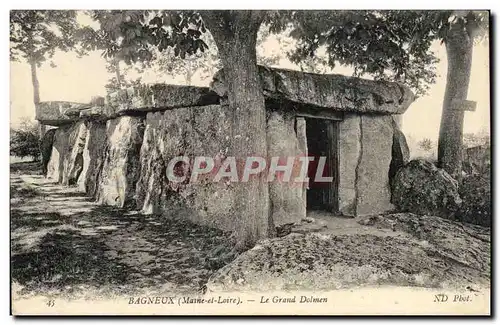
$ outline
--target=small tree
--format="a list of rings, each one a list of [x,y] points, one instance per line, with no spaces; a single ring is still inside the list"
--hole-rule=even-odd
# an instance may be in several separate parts
[[[433,145],[432,141],[428,138],[425,138],[419,142],[418,145],[422,150],[427,151],[431,151],[433,149]]]
[[[174,76],[179,75],[183,76],[185,85],[192,85],[192,79],[195,74],[200,73],[200,79],[205,80],[212,77],[216,71],[222,67],[218,56],[218,52],[213,39],[210,33],[206,33],[199,37],[206,43],[208,47],[204,52],[198,51],[194,53],[188,54],[183,58],[175,54],[175,49],[171,47],[165,48],[161,52],[157,49],[153,50],[154,56],[151,66],[156,70],[156,72],[161,74],[165,73]]]
[[[9,130],[11,134],[10,139],[10,155],[16,156],[22,158],[28,157],[32,157],[34,161],[38,161],[40,158],[40,146],[39,148],[40,139],[36,124],[31,121],[27,120],[23,120],[18,128]]]
[[[75,33],[78,29],[78,25],[76,21],[76,12],[73,10],[12,10],[10,14],[10,59],[13,61],[24,61],[30,64],[35,108],[38,107],[40,100],[40,94],[37,70],[45,61],[53,57],[56,50],[68,51],[75,45],[74,38]],[[40,133],[44,133],[44,126],[40,124]],[[55,66],[52,61],[50,65]]]

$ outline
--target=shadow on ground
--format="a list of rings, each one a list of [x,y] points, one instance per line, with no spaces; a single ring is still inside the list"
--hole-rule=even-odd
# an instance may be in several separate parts
[[[23,162],[11,163],[10,165],[10,169],[11,173],[28,173],[34,175],[40,175],[42,174],[41,169],[41,162],[31,161],[29,162]]]
[[[228,235],[218,230],[193,224],[186,220],[162,216],[148,215],[107,206],[99,206],[74,188],[63,187],[47,180],[43,176],[11,173],[11,269],[12,281],[20,285],[19,295],[53,292],[72,295],[90,289],[111,294],[130,294],[144,292],[201,292],[209,277],[217,270],[235,258],[234,245]]]

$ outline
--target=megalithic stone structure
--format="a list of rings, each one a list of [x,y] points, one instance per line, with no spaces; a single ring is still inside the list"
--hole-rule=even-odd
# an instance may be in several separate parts
[[[210,88],[181,86],[162,84],[136,86],[108,94],[106,98],[94,97],[87,103],[59,102],[41,102],[36,117],[41,123],[56,127],[47,176],[62,183],[73,184],[101,203],[121,207],[128,206],[146,213],[183,216],[197,223],[209,225],[232,232],[238,226],[235,200],[251,200],[251,198],[237,198],[229,181],[212,182],[209,175],[196,181],[173,182],[168,179],[166,168],[173,157],[186,156],[192,159],[199,156],[211,157],[219,166],[232,155],[232,113],[226,101],[227,93],[223,70],[215,74]],[[266,100],[268,149],[266,160],[276,156],[281,158],[319,155],[318,150],[327,150],[323,154],[327,160],[325,165],[332,179],[324,189],[314,189],[303,184],[276,182],[270,184],[269,198],[272,207],[268,221],[276,227],[300,221],[305,216],[313,200],[328,198],[327,213],[355,216],[382,213],[392,209],[389,176],[407,161],[406,142],[397,121],[415,99],[408,87],[392,82],[367,80],[339,75],[319,75],[281,69],[259,67],[264,95]],[[311,196],[312,191],[318,192],[315,197]]]

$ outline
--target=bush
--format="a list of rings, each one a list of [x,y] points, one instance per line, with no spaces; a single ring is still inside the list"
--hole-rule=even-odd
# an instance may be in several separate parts
[[[40,139],[37,127],[35,123],[31,121],[25,120],[20,124],[19,128],[13,129],[10,130],[10,155],[11,155],[23,158],[26,157],[32,157],[34,161],[38,161],[40,157]]]
[[[464,148],[467,148],[479,146],[490,146],[490,134],[486,132],[482,131],[484,132],[474,133],[465,133],[463,136],[463,142]]]
[[[487,170],[479,175],[470,175],[465,177],[462,181],[462,183],[459,188],[459,193],[463,201],[459,212],[458,219],[462,221],[488,227],[492,226],[491,225],[491,174],[490,170]]]
[[[418,142],[418,146],[423,150],[426,151],[430,151],[432,150],[434,146],[432,141],[428,138],[424,138],[424,139]]]

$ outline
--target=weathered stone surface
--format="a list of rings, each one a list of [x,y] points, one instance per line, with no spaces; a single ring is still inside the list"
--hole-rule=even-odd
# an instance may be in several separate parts
[[[51,156],[47,168],[47,177],[65,185],[71,185],[75,184],[82,169],[83,163],[81,155],[86,137],[86,127],[84,122],[81,121],[74,124],[60,127],[55,130]]]
[[[356,215],[363,215],[380,213],[392,210],[390,186],[389,181],[389,171],[391,160],[393,132],[392,121],[392,116],[370,115],[361,115],[361,154],[357,168],[357,175],[356,180],[357,194]]]
[[[70,102],[62,101],[51,101],[47,102],[42,102],[37,106],[36,115],[36,119],[41,123],[46,125],[59,126],[72,123],[78,120],[80,115],[80,111],[85,109],[89,109],[92,105],[81,103]]]
[[[137,184],[137,207],[145,213],[160,213],[176,215],[187,218],[194,222],[201,224],[208,224],[224,230],[234,231],[239,225],[240,221],[234,207],[235,198],[231,183],[225,178],[218,182],[214,182],[215,173],[230,149],[230,141],[231,127],[229,121],[229,110],[226,106],[211,105],[207,106],[181,108],[174,110],[147,114],[145,134],[140,156],[141,166],[141,175]],[[181,183],[172,182],[168,180],[166,172],[167,166],[171,159],[179,156],[187,156],[190,160],[190,166],[186,166],[185,172],[187,176],[186,180]],[[192,164],[195,156],[201,156],[214,158],[216,167],[214,173],[199,176],[198,180],[191,181]]]
[[[219,103],[219,96],[205,87],[184,86],[164,84],[153,84],[151,85],[141,85],[128,88],[108,95],[108,110],[107,114],[111,116],[116,116],[125,114],[131,112],[149,112],[174,108],[185,107],[209,105]]]
[[[469,225],[462,225],[436,217],[401,213],[372,218],[357,230],[338,234],[323,233],[291,234],[283,237],[261,241],[252,249],[238,256],[235,260],[216,272],[209,280],[206,288],[212,292],[268,291],[327,290],[382,285],[443,288],[449,289],[464,288],[468,285],[483,286],[488,287],[490,283],[490,232],[486,228]]]
[[[54,138],[56,130],[57,129],[51,129],[46,132],[42,138],[41,143],[41,147],[42,165],[42,169],[43,175],[47,175],[47,168],[51,157],[53,142],[54,144]]]
[[[79,115],[80,119],[92,121],[97,121],[104,122],[109,118],[108,113],[108,112],[104,106],[92,106],[92,107],[84,109],[81,110]]]
[[[69,150],[68,147],[70,125],[66,125],[55,129],[52,150],[49,162],[47,166],[47,172],[46,176],[51,179],[57,182],[62,182],[62,180],[64,169],[64,158]]]
[[[458,192],[458,182],[442,169],[437,168],[434,164],[424,160],[412,160],[397,172],[392,184],[392,203],[395,204],[400,211],[406,211],[418,214],[432,215],[452,219],[459,208],[462,202]]]
[[[357,167],[359,162],[361,151],[361,117],[357,114],[351,113],[345,115],[344,120],[339,123],[339,190],[338,194],[339,198],[339,212],[345,215],[354,216],[356,212],[357,189],[356,185]]]
[[[390,180],[394,177],[397,171],[407,163],[409,162],[410,158],[410,151],[404,133],[400,129],[395,120],[393,123],[393,131],[392,154],[392,158],[389,173]]]
[[[78,186],[81,191],[85,191],[89,196],[94,197],[96,196],[97,188],[100,180],[99,176],[103,167],[106,150],[107,139],[106,132],[106,123],[94,122],[87,122],[87,127],[88,131],[85,144],[82,155],[83,157],[83,166],[82,171],[78,179]]]
[[[82,121],[75,124],[72,128],[70,133],[69,133],[68,150],[64,163],[64,171],[62,181],[62,185],[75,185],[83,168],[83,152],[86,140],[87,132],[87,127],[83,121]]]
[[[294,128],[294,115],[286,112],[278,111],[271,111],[267,121],[268,163],[272,157],[280,157],[279,162],[280,165],[286,165],[288,157],[294,158],[295,165],[293,169],[296,173],[292,173],[291,180],[298,176],[298,172],[300,168],[299,156],[305,156],[306,153],[300,149],[298,140]],[[269,182],[269,193],[271,204],[272,219],[276,227],[286,224],[300,222],[300,220],[306,217],[306,202],[303,196],[305,189],[302,182],[285,181],[276,177],[273,182]]]
[[[134,197],[135,193],[136,183],[140,173],[140,168],[139,155],[142,143],[144,130],[144,119],[139,117],[124,116],[115,119],[109,120],[106,125],[107,150],[99,181],[97,197],[97,201],[103,204],[121,207],[131,205],[135,206],[135,201]]]
[[[299,103],[312,105],[333,110],[366,113],[403,114],[415,98],[409,87],[396,83],[380,81],[375,81],[345,76],[336,74],[328,75],[306,73],[290,70],[270,68],[259,66],[260,75],[265,96],[269,98],[282,98]],[[227,90],[224,84],[224,73],[221,69],[215,74],[210,88],[222,97],[227,96]]]

